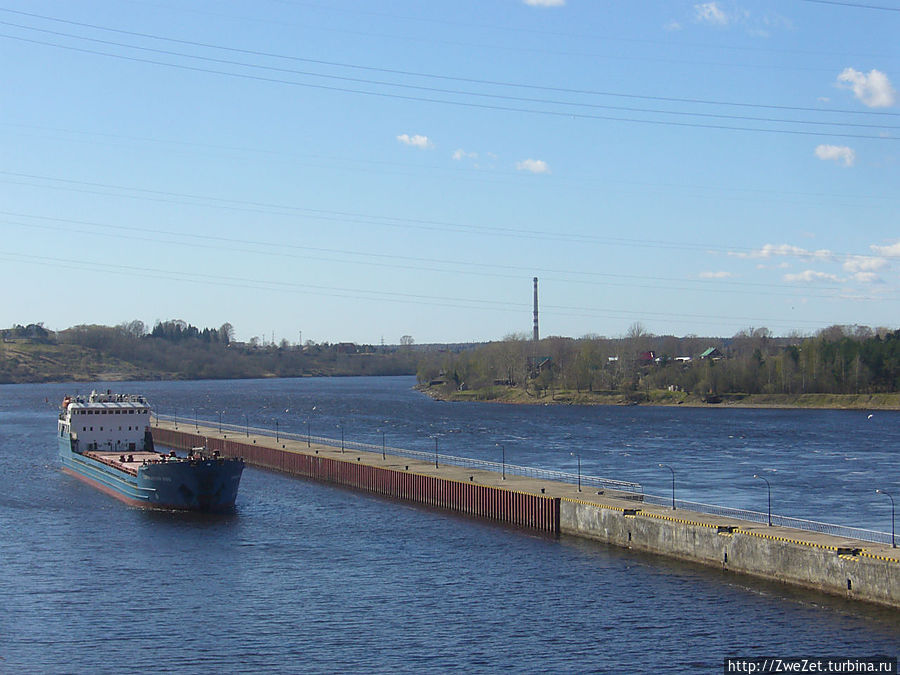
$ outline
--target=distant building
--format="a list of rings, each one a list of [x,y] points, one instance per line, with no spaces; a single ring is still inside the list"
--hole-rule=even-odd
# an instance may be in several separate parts
[[[723,355],[717,347],[710,347],[703,352],[700,356],[701,359],[719,360],[725,357]]]

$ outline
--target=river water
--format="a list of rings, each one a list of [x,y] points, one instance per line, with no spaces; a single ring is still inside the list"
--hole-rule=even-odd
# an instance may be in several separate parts
[[[0,673],[114,673],[148,671],[173,673],[494,672],[721,672],[724,656],[897,656],[900,646],[900,613],[571,538],[552,539],[247,467],[234,514],[217,517],[151,512],[129,507],[58,471],[54,417],[65,393],[87,393],[90,385],[0,385]],[[532,407],[436,403],[412,390],[413,378],[317,379],[95,384],[147,395],[160,413],[256,426],[324,436],[381,444],[410,448],[452,454],[499,461],[501,443],[509,463],[575,471],[578,452],[584,473],[641,482],[647,492],[669,495],[672,475],[657,464],[675,467],[679,498],[765,511],[766,489],[752,474],[766,475],[772,486],[773,512],[890,531],[890,502],[874,488],[900,493],[900,413],[657,408]]]

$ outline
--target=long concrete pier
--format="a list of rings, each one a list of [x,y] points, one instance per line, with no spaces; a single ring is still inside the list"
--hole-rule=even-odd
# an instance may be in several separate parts
[[[554,481],[469,468],[309,442],[231,430],[223,432],[209,426],[156,420],[152,429],[155,442],[178,450],[204,445],[225,455],[243,457],[248,464],[397,499],[495,521],[555,536],[563,534],[588,538],[619,546],[699,563],[726,571],[774,580],[863,601],[900,608],[900,548],[792,528],[774,526],[643,503],[630,494],[608,490],[580,490],[577,485]]]

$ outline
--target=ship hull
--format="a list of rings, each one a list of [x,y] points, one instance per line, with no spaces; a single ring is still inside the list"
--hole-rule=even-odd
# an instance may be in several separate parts
[[[243,469],[243,461],[238,459],[214,458],[155,462],[139,467],[134,475],[83,453],[73,451],[70,438],[59,437],[59,455],[64,470],[87,482],[104,492],[132,505],[149,508],[220,512],[233,509]]]

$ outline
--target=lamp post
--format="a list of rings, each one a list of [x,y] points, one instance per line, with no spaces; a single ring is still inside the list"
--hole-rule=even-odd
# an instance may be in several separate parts
[[[193,410],[195,421],[195,428],[198,432],[199,430],[198,421],[197,410],[194,406]]]
[[[660,463],[658,466],[661,468],[665,468],[669,469],[672,473],[672,507],[673,511],[676,510],[675,485],[675,473],[674,469],[670,466],[666,464]]]
[[[569,456],[573,456],[577,458],[578,482],[578,492],[582,492],[581,481],[581,461],[580,454],[572,452]]]
[[[434,437],[435,443],[435,449],[434,454],[435,468],[438,468],[438,437],[436,436]]]
[[[771,509],[771,487],[769,481],[764,477],[756,474],[752,477],[765,481],[767,486],[768,502],[768,526],[772,526]]]
[[[505,448],[503,444],[495,444],[501,448],[502,458],[502,479],[505,480]]]
[[[276,418],[275,422],[276,432],[276,443],[280,442],[279,433],[279,422]]]
[[[174,422],[174,426],[177,430],[177,408],[174,408],[174,416],[173,414]]]
[[[222,431],[222,411],[217,411],[218,417],[218,428],[220,435]]]
[[[311,447],[310,434],[310,421],[308,417],[306,421],[307,431],[307,442],[308,448]]]
[[[382,437],[382,457],[384,461],[386,458],[385,437],[385,431],[382,427],[381,431]]]
[[[876,489],[875,492],[879,494],[883,494],[889,497],[891,501],[892,507],[892,528],[891,537],[892,547],[895,548],[897,547],[895,541],[895,509],[894,500],[892,496],[888,493],[880,489]]]
[[[340,427],[341,439],[341,453],[344,453],[344,430],[343,421],[342,419],[338,425],[339,429]]]
[[[245,424],[245,428],[246,436],[249,437],[249,424],[248,415],[244,414]]]

